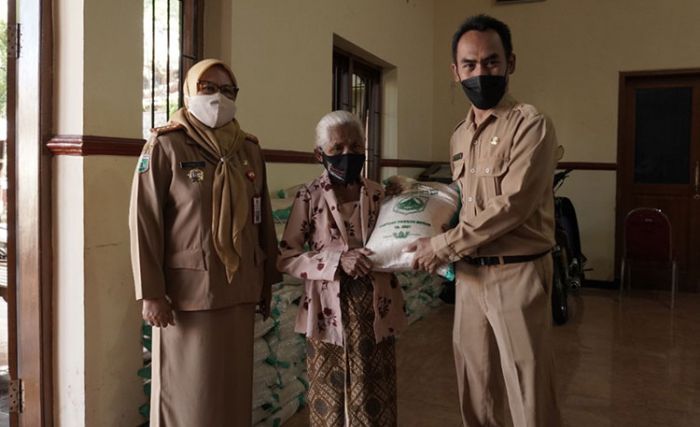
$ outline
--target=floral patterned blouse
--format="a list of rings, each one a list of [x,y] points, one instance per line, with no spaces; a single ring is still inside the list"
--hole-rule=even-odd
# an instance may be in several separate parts
[[[375,225],[383,194],[382,186],[372,181],[363,179],[359,201],[360,219],[359,229],[341,215],[338,202],[326,171],[320,177],[302,187],[298,192],[280,244],[281,254],[277,263],[279,270],[304,281],[305,289],[297,316],[295,330],[307,336],[337,345],[343,345],[343,328],[340,299],[340,281],[341,269],[339,265],[340,255],[349,249],[349,242],[358,238],[362,243],[366,243]],[[388,273],[372,272],[370,277],[373,284],[374,328],[376,343],[396,334],[406,326],[402,291],[395,276]]]

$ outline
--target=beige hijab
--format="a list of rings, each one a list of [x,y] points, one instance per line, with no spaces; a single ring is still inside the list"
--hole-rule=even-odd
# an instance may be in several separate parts
[[[212,233],[215,249],[226,269],[228,281],[231,282],[239,266],[242,252],[242,233],[248,218],[249,202],[243,172],[242,160],[244,159],[243,147],[246,136],[235,119],[222,127],[214,129],[203,124],[187,111],[189,97],[197,94],[197,82],[205,71],[215,65],[222,66],[229,74],[234,83],[235,77],[231,69],[221,61],[214,59],[205,59],[192,66],[188,72],[184,84],[184,95],[185,107],[177,111],[171,118],[171,122],[183,125],[188,135],[204,150],[214,158],[219,160],[214,172],[212,195]]]

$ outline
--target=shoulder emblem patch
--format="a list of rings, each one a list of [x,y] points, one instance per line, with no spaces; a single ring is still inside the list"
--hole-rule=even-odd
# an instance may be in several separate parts
[[[148,171],[150,163],[150,154],[142,154],[139,159],[137,171],[140,173],[144,173]]]

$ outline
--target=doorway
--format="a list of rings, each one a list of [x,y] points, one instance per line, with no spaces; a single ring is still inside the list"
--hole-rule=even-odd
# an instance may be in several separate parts
[[[700,183],[700,70],[678,70],[674,71],[635,72],[621,73],[620,80],[616,229],[616,267],[619,271],[624,218],[630,210],[639,207],[660,208],[670,219],[672,226],[672,243],[679,270],[679,290],[698,292],[700,279]],[[633,287],[669,289],[668,274],[651,270],[646,272],[635,272]]]

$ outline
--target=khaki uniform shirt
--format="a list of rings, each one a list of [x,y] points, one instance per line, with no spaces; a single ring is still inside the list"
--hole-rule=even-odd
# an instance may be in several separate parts
[[[521,104],[506,95],[477,128],[474,119],[474,113],[470,110],[468,116],[456,129],[451,138],[450,147],[452,176],[461,189],[462,206],[458,226],[431,239],[431,244],[438,257],[443,260],[456,261],[464,257],[532,255],[549,251],[554,245],[554,208],[552,184],[556,161],[556,137],[551,123],[531,105]]]
[[[144,147],[133,181],[129,217],[132,262],[137,299],[168,296],[175,310],[206,310],[227,307],[244,303],[257,303],[273,283],[281,282],[281,275],[276,269],[277,247],[262,153],[255,137],[249,136],[243,147],[247,194],[242,196],[249,198],[251,207],[246,226],[243,230],[243,251],[240,264],[232,283],[228,283],[224,266],[214,248],[211,231],[212,221],[212,197],[213,177],[217,159],[213,159],[177,126],[157,129]],[[262,222],[254,225],[252,197],[261,196]]]

